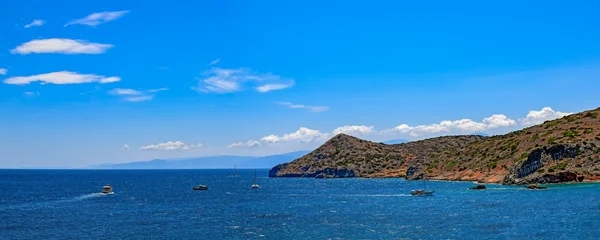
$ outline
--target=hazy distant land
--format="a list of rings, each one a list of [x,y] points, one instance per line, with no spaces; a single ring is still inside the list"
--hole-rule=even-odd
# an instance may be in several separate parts
[[[117,164],[105,164],[88,166],[88,169],[230,169],[235,167],[242,169],[247,168],[266,169],[282,163],[289,162],[302,156],[308,153],[310,151],[298,151],[294,152],[260,157],[248,156],[238,156],[228,155],[203,157],[180,159],[158,159],[147,161],[140,161]]]

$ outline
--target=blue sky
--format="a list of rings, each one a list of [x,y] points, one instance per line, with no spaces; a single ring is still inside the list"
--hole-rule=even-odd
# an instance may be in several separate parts
[[[539,1],[465,2],[430,1],[426,3],[391,1],[194,1],[169,2],[97,1],[24,1],[0,3],[0,153],[0,168],[23,167],[85,166],[98,163],[230,154],[241,155],[263,155],[313,149],[334,134],[342,132],[376,141],[395,139],[421,139],[434,136],[480,132],[499,134],[576,112],[599,107],[600,32],[597,1]]]

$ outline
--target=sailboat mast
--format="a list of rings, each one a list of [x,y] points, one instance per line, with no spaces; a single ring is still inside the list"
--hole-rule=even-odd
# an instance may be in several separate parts
[[[254,170],[254,184],[256,184],[256,170]]]

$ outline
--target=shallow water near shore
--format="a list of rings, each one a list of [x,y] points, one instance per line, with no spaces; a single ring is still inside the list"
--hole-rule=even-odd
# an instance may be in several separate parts
[[[412,197],[410,191],[424,186],[423,181],[407,181],[400,179],[323,179],[267,178],[267,170],[258,170],[259,189],[251,189],[253,170],[238,170],[238,177],[231,177],[231,170],[0,170],[0,239],[277,239],[289,238],[320,239],[600,239],[600,184],[594,183],[548,185],[550,189],[532,191],[520,186],[489,185],[487,190],[477,191],[467,189],[475,184],[468,182],[426,181],[425,188],[435,190],[435,195],[428,197]],[[101,187],[107,183],[112,185],[115,193],[111,195],[100,194]],[[204,183],[209,186],[209,191],[192,191],[191,186]]]

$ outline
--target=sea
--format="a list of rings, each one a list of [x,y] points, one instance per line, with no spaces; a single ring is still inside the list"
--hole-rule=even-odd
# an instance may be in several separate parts
[[[288,239],[600,239],[600,183],[549,185],[547,190],[528,190],[519,186],[487,185],[489,189],[481,191],[468,190],[475,183],[439,181],[408,181],[401,179],[325,179],[299,178],[267,178],[268,170],[256,170],[259,189],[252,189],[254,170],[237,170],[237,176],[232,176],[233,170],[0,170],[0,239]],[[435,190],[434,196],[417,197],[411,196],[409,191],[420,188]],[[113,186],[114,194],[105,195],[99,192],[106,183]],[[208,185],[208,191],[193,191],[192,186],[200,184]]]

